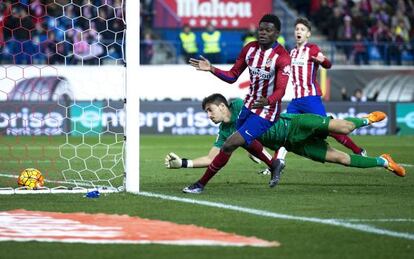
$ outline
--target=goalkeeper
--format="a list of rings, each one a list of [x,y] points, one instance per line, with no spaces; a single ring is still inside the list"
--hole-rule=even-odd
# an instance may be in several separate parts
[[[279,146],[284,146],[287,150],[299,155],[322,163],[327,162],[341,164],[345,166],[364,168],[379,167],[383,167],[401,177],[405,176],[405,169],[394,161],[389,154],[384,154],[378,157],[365,157],[358,155],[345,153],[330,146],[325,140],[329,133],[348,134],[356,129],[385,119],[386,115],[381,112],[372,112],[365,118],[359,118],[333,119],[313,114],[281,114],[280,119],[266,132],[258,140],[265,146],[273,150],[278,150]],[[183,158],[173,153],[169,153],[165,159],[166,168],[207,167],[218,152],[220,148],[228,137],[235,131],[235,122],[243,104],[242,99],[236,99],[229,104],[222,94],[213,94],[204,99],[202,105],[211,120],[216,123],[221,123],[217,139],[207,156],[196,158],[192,160]],[[279,180],[277,176],[272,174],[271,179],[269,183],[270,187],[276,186]],[[196,182],[200,188],[190,193],[201,193],[205,187]],[[187,192],[186,187],[182,191]]]

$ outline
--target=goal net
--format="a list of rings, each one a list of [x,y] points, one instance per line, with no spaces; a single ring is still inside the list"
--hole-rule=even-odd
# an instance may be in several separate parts
[[[0,2],[0,46],[1,50],[0,65],[0,193],[23,193],[28,191],[17,185],[17,177],[25,168],[37,168],[45,178],[45,188],[30,192],[55,192],[78,191],[82,192],[98,188],[103,191],[120,191],[124,189],[125,167],[124,151],[125,101],[125,86],[126,78],[124,42],[125,36],[125,0],[5,0]]]

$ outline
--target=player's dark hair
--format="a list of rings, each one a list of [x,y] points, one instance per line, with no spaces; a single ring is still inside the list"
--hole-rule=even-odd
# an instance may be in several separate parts
[[[205,110],[205,108],[207,105],[212,103],[218,105],[222,103],[223,103],[227,106],[225,107],[229,107],[227,99],[223,96],[223,95],[217,93],[213,94],[204,98],[202,102],[202,109]]]
[[[303,17],[298,17],[295,22],[295,27],[298,24],[302,24],[307,27],[310,32],[311,30],[311,24],[309,20]]]
[[[271,14],[265,14],[261,19],[259,22],[259,24],[263,22],[273,23],[277,31],[280,32],[281,30],[281,24],[280,20],[277,15]]]

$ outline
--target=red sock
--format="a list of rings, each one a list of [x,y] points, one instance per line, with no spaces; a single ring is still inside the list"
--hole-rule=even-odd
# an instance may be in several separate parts
[[[362,148],[358,147],[352,140],[351,138],[346,135],[342,134],[330,133],[330,137],[331,136],[337,140],[335,141],[337,141],[349,149],[355,154],[359,154],[362,152]]]
[[[201,184],[205,186],[212,177],[223,167],[224,167],[230,158],[231,156],[231,152],[230,154],[224,153],[221,149],[219,153],[217,156],[216,156],[208,167],[201,179],[199,181]]]
[[[258,140],[254,140],[246,149],[247,151],[264,162],[270,167],[271,165],[271,161],[272,157],[269,157],[266,151],[265,153],[264,150],[263,146]]]

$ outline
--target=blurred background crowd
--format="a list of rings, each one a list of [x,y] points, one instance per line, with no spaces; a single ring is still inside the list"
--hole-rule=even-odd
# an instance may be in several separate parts
[[[1,64],[88,64],[123,63],[122,55],[124,31],[123,10],[123,0],[74,0],[70,2],[57,0],[6,0],[0,2],[0,32]]]
[[[401,65],[403,59],[412,59],[413,52],[414,20],[414,5],[413,1],[398,0],[361,0],[357,1],[347,0],[340,1],[328,0],[297,1],[289,0],[289,5],[296,9],[300,14],[310,18],[323,35],[325,35],[328,41],[340,42],[338,47],[342,47],[348,62],[353,57],[356,64],[364,63],[368,64],[370,59],[383,58],[386,64],[390,64],[392,59],[395,59],[397,65]]]
[[[0,2],[0,33],[1,63],[30,64],[123,64],[124,24],[124,0],[74,0],[70,1],[58,0],[5,0]],[[305,16],[312,21],[312,40],[319,45],[335,64],[357,64],[413,65],[414,56],[414,3],[410,0],[280,0],[270,0],[273,11],[282,19],[282,30],[279,42],[289,50],[295,45],[293,34],[293,23],[297,16]],[[140,0],[140,45],[140,64],[177,64],[187,62],[188,58],[202,54],[214,58],[215,63],[233,63],[242,45],[256,38],[256,24],[250,24],[244,28],[228,26],[217,28],[214,23],[195,26],[179,21],[166,6],[171,0]],[[163,23],[156,22],[157,15],[163,17]]]
[[[322,46],[324,50],[336,64],[362,64],[409,65],[413,64],[414,48],[414,6],[413,1],[407,0],[290,0],[283,1],[278,0],[273,0],[273,10],[282,19],[282,39],[278,42],[284,44],[289,51],[295,45],[293,34],[294,30],[293,21],[299,16],[304,16],[312,21],[313,33],[311,40]],[[157,12],[153,5],[163,0],[154,1],[150,0],[141,0],[141,53],[143,54],[142,63],[146,64],[173,63],[184,62],[178,57],[186,57],[184,45],[179,36],[180,30],[154,28],[154,16]],[[245,34],[255,36],[255,29],[235,30],[226,28],[220,30],[222,34],[220,41],[221,57],[220,63],[231,63],[238,55],[231,49],[239,49],[245,42]],[[192,28],[192,32],[196,35],[196,43],[198,47],[197,54],[203,54],[203,46],[204,42],[201,35],[207,28]],[[170,54],[163,54],[163,61],[157,56],[158,48],[163,52],[170,48]],[[181,24],[183,29],[186,24]]]

